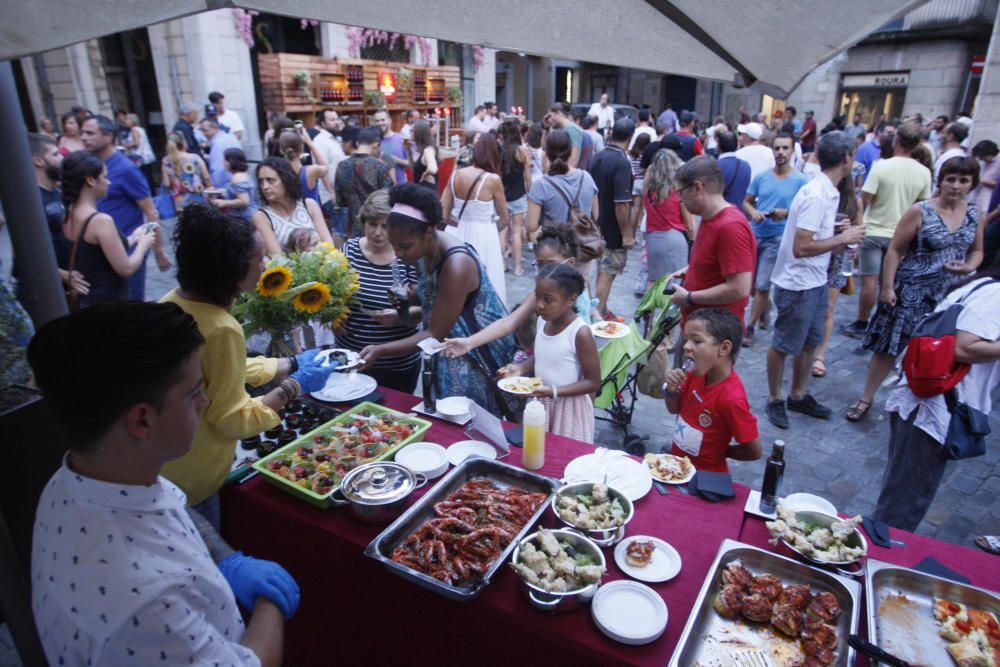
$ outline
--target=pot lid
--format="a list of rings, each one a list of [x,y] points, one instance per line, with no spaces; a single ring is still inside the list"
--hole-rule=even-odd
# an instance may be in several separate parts
[[[364,505],[381,505],[391,503],[406,497],[416,487],[416,480],[412,471],[400,464],[392,462],[374,462],[359,467],[350,472],[344,479],[341,486],[342,493],[349,501]]]

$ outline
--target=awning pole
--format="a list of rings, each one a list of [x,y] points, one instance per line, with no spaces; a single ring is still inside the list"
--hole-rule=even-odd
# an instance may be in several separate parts
[[[8,60],[0,63],[0,146],[5,146],[5,158],[0,161],[0,197],[9,228],[14,255],[18,261],[19,276],[25,295],[25,305],[34,322],[36,329],[51,320],[67,313],[68,309],[44,212],[37,182],[34,175],[32,159],[11,64]]]

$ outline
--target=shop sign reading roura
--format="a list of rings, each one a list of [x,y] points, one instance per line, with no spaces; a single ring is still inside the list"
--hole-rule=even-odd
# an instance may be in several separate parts
[[[842,88],[887,88],[908,87],[909,72],[889,72],[887,73],[861,74],[847,74],[842,77]]]

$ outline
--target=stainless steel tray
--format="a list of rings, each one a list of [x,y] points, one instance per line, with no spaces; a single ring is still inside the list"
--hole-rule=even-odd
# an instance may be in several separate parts
[[[986,590],[869,558],[866,573],[868,637],[871,641],[895,656],[909,662],[918,664],[947,665],[955,664],[945,649],[949,642],[939,636],[940,624],[933,619],[934,597],[940,597],[964,604],[969,608],[988,611],[1000,616],[1000,597]]]
[[[798,640],[776,637],[772,632],[756,624],[724,618],[715,611],[712,600],[722,585],[722,570],[733,560],[739,559],[755,574],[770,573],[780,578],[784,584],[806,584],[816,591],[828,591],[836,597],[842,611],[837,623],[838,642],[835,666],[844,667],[854,664],[854,651],[847,643],[849,634],[856,633],[861,609],[861,585],[846,578],[737,541],[726,539],[722,544],[696,601],[669,665],[675,667],[698,665],[702,667],[730,667],[737,664],[732,657],[740,652],[758,650],[771,658],[769,664],[778,667],[794,664],[800,655]]]
[[[381,562],[394,574],[453,600],[466,601],[473,599],[487,586],[495,573],[504,563],[510,554],[546,510],[556,489],[561,486],[559,481],[493,460],[477,457],[470,457],[456,467],[369,544],[364,551],[365,555]],[[449,584],[391,560],[391,555],[397,546],[429,519],[435,516],[433,506],[470,480],[486,478],[501,488],[515,486],[529,491],[545,493],[548,497],[512,541],[491,566],[482,580],[472,581],[462,586]]]

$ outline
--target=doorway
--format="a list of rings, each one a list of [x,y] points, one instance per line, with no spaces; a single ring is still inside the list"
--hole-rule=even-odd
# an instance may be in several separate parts
[[[666,75],[663,79],[663,104],[657,112],[661,111],[669,101],[673,109],[678,115],[684,110],[694,110],[696,102],[697,80],[690,77],[675,75]]]
[[[140,125],[145,129],[153,150],[158,156],[163,154],[167,134],[160,101],[148,33],[144,28],[112,34],[99,39],[107,84],[113,110],[126,110],[138,116]]]

